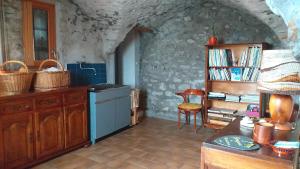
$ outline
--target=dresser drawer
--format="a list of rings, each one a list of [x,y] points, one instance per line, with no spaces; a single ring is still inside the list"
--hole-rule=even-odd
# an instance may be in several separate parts
[[[0,113],[17,113],[33,111],[34,107],[33,105],[33,101],[32,99],[28,99],[26,100],[20,100],[14,101],[16,100],[11,100],[10,102],[2,103],[0,103]]]
[[[36,99],[36,108],[39,109],[44,108],[48,108],[60,106],[62,105],[62,95],[48,95],[46,96],[41,96],[37,98]]]
[[[76,92],[72,92],[66,93],[64,95],[64,104],[67,105],[73,104],[84,103],[86,102],[87,92],[85,91],[74,91]]]

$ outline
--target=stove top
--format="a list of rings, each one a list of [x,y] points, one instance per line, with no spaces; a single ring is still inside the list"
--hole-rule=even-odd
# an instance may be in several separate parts
[[[114,84],[110,84],[102,83],[104,84],[100,84],[90,85],[88,91],[93,92],[104,90],[113,88],[117,88],[125,86],[126,85]]]

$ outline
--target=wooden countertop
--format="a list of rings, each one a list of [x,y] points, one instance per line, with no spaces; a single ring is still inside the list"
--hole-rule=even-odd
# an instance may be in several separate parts
[[[252,128],[240,127],[240,122],[241,118],[242,117],[238,118],[229,125],[225,127],[225,128],[221,130],[215,135],[209,138],[209,139],[202,143],[202,146],[216,149],[234,153],[241,155],[250,156],[255,158],[259,158],[269,160],[281,160],[288,163],[293,163],[293,162],[297,157],[298,159],[299,149],[292,154],[287,156],[280,157],[274,152],[270,146],[265,146],[261,145],[261,147],[259,150],[251,151],[245,151],[237,150],[218,145],[217,144],[213,142],[216,138],[227,135],[241,135],[246,136],[250,138],[252,138]],[[300,127],[300,119],[298,119],[296,129],[292,131],[280,131],[276,130],[274,133],[275,140],[297,141],[299,141]]]
[[[36,95],[34,96],[45,94],[52,94],[61,92],[77,90],[87,90],[88,88],[88,86],[69,86],[71,87],[67,87],[50,90],[40,91],[34,90],[36,91],[31,91],[24,93],[20,93],[4,92],[0,92],[0,101],[7,99],[11,99],[15,98],[26,97]]]

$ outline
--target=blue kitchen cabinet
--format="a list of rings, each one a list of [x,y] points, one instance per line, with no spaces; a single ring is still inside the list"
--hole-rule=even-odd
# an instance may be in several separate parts
[[[125,96],[127,97],[123,97],[116,100],[116,129],[120,129],[125,127],[129,125],[127,124],[130,124],[131,114],[129,113],[123,113],[126,112],[130,112],[131,109],[130,96]]]
[[[97,139],[101,138],[130,125],[131,117],[131,107],[130,90],[130,86],[122,86],[124,87],[115,88],[94,92],[90,92],[90,136],[92,144],[95,144],[96,140]]]
[[[100,103],[96,103],[96,109],[99,110],[96,114],[95,119],[97,121],[96,126],[97,130],[96,131],[97,133],[95,134],[99,137],[102,137],[113,132],[115,129],[115,124],[116,114],[114,108],[115,110],[115,100],[111,100],[113,101],[108,101]]]

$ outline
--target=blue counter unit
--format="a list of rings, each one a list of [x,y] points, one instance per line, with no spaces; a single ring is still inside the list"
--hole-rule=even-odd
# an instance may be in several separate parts
[[[90,131],[91,141],[94,145],[97,139],[103,137],[130,125],[131,117],[131,107],[130,90],[131,90],[129,86],[122,86],[122,87],[106,89],[104,90],[92,92],[89,93],[90,101]]]

